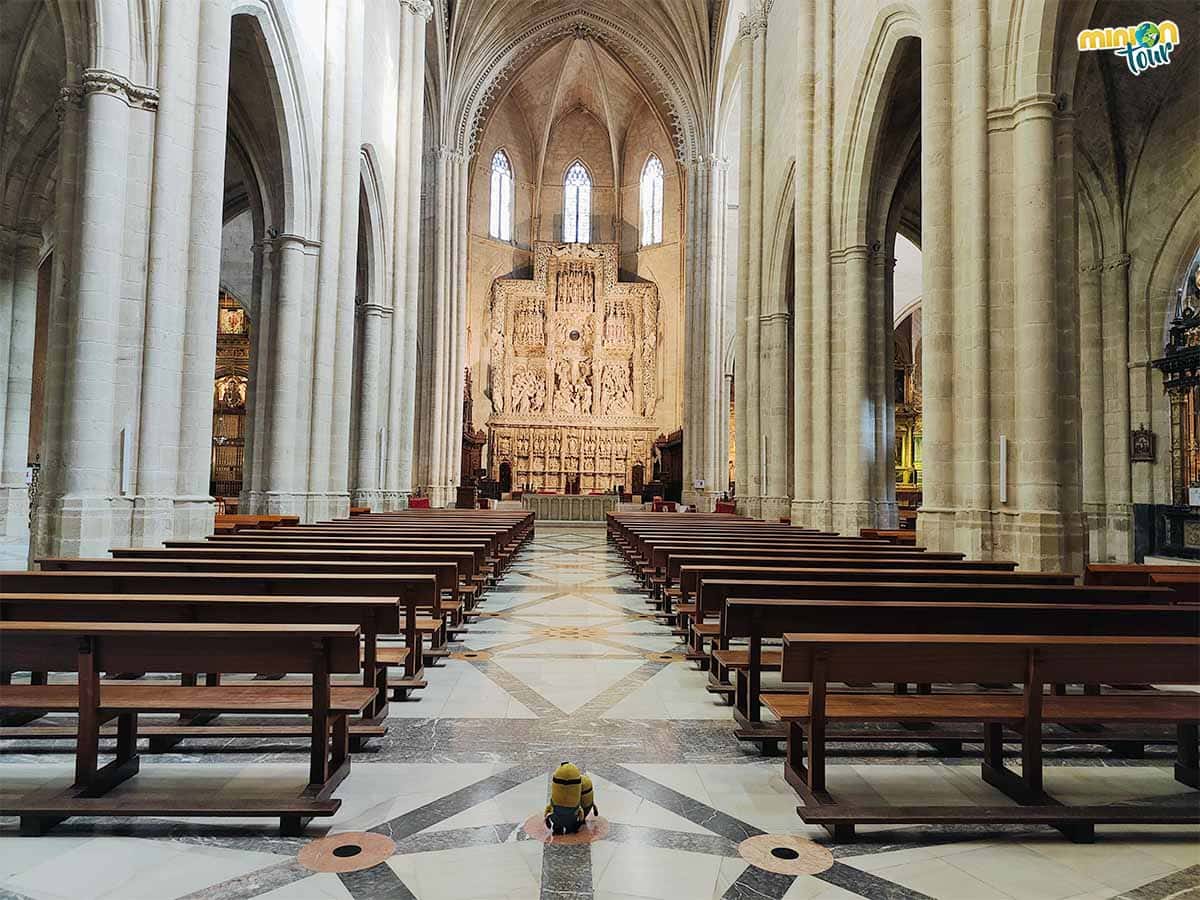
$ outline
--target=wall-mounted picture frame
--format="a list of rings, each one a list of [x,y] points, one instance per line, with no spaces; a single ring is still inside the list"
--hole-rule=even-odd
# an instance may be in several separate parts
[[[1156,435],[1142,424],[1139,428],[1132,431],[1130,437],[1130,456],[1132,462],[1148,462],[1153,463],[1155,459],[1156,443]]]

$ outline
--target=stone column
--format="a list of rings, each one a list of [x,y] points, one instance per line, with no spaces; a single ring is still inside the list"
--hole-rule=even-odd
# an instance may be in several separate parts
[[[717,496],[728,486],[720,456],[722,424],[725,420],[721,395],[723,383],[722,364],[723,255],[721,251],[725,209],[725,162],[715,156],[690,161],[685,167],[688,179],[686,220],[685,265],[687,276],[685,306],[686,354],[683,500],[703,511],[712,511]],[[697,480],[705,482],[702,488],[693,487]]]
[[[1021,362],[1017,389],[1014,394],[1015,412],[1011,467],[1018,512],[1015,530],[1017,557],[1022,566],[1037,570],[1058,569],[1063,559],[1065,542],[1059,462],[1058,335],[1055,284],[1055,230],[1054,101],[1048,96],[1034,96],[1020,101],[1014,108],[1013,151],[1015,211],[1014,232],[1014,326],[1015,358]]]
[[[409,108],[407,136],[408,140],[407,200],[405,242],[404,292],[405,326],[401,348],[403,364],[397,434],[394,441],[399,448],[399,468],[397,490],[403,499],[412,493],[415,462],[416,390],[417,339],[420,313],[420,297],[423,270],[428,267],[421,255],[422,237],[422,185],[423,181],[425,53],[427,23],[434,12],[428,0],[408,0],[407,5],[413,14],[408,17],[412,30],[407,97]],[[401,11],[405,9],[407,3],[401,2]]]
[[[813,285],[810,273],[813,265],[813,210],[812,206],[815,80],[815,4],[803,2],[799,9],[797,60],[797,132],[794,189],[795,292],[792,323],[794,352],[793,365],[793,492],[790,514],[793,524],[807,526],[812,522],[813,457],[812,412],[813,373],[812,359]]]
[[[271,359],[270,343],[273,320],[271,315],[272,245],[268,242],[256,242],[251,246],[252,256],[251,317],[252,328],[245,421],[244,476],[238,507],[248,511],[265,508],[263,489],[267,441],[266,388],[269,365],[263,362]]]
[[[297,393],[301,360],[296,350],[300,343],[302,306],[305,296],[306,241],[298,235],[282,234],[274,242],[273,263],[276,274],[269,378],[265,385],[266,408],[262,412],[267,418],[269,433],[268,478],[264,480],[266,511],[273,514],[304,514],[302,474],[299,469],[303,448],[297,425],[297,410],[302,398]],[[260,360],[259,373],[263,368]]]
[[[385,318],[391,315],[391,309],[378,303],[367,303],[358,307],[361,318],[361,334],[360,385],[358,421],[357,455],[352,499],[354,505],[367,505],[377,510],[381,509],[383,496],[380,486],[380,435],[379,414],[382,334]]]
[[[83,133],[87,151],[82,153],[76,200],[78,215],[72,259],[75,266],[56,314],[55,356],[57,397],[49,398],[46,411],[56,421],[48,426],[45,453],[55,458],[39,498],[32,551],[34,555],[97,556],[107,553],[112,526],[112,502],[119,486],[119,438],[113,423],[119,320],[117,301],[121,295],[129,129],[130,105],[154,104],[157,95],[108,70],[86,69],[83,75]],[[71,273],[71,262],[64,261],[64,269]]]
[[[411,151],[410,135],[414,110],[412,96],[414,90],[412,61],[417,42],[417,29],[411,7],[405,3],[400,3],[400,35],[398,44],[393,223],[393,266],[391,274],[392,326],[388,360],[389,384],[387,419],[387,460],[384,484],[384,508],[393,509],[403,506],[400,483],[405,448],[410,456],[413,445],[413,421],[402,418],[406,391],[411,395],[410,384],[416,376],[414,361],[404,356],[407,333],[415,327],[414,313],[408,306],[408,244],[416,236],[410,233],[410,206],[413,201],[413,187],[419,192],[420,167],[420,155],[414,158]]]
[[[1105,439],[1104,462],[1107,546],[1108,557],[1116,562],[1131,562],[1133,558],[1133,516],[1132,475],[1128,434],[1137,424],[1131,420],[1129,320],[1129,294],[1128,281],[1131,258],[1128,254],[1116,254],[1105,259],[1100,273],[1103,334],[1101,338],[1105,360],[1103,418]]]
[[[894,374],[895,352],[892,272],[896,261],[883,246],[868,255],[868,295],[871,300],[869,311],[871,349],[869,389],[874,422],[874,444],[872,452],[871,483],[872,515],[877,527],[894,528],[898,525],[894,469],[895,447],[895,417]]]
[[[954,241],[950,191],[945,187],[952,183],[951,135],[953,111],[951,91],[953,57],[950,39],[922,43],[921,84],[921,152],[922,230],[921,239],[923,282],[922,304],[923,434],[923,502],[918,518],[918,543],[934,549],[952,549],[955,544],[954,510],[955,506],[954,341],[953,252]],[[932,0],[927,8],[927,32],[951,36],[950,0]]]
[[[806,525],[827,530],[832,528],[832,455],[834,451],[832,425],[832,376],[831,337],[832,333],[831,204],[833,144],[833,99],[835,75],[833,62],[834,28],[832,0],[817,0],[815,7],[814,48],[813,135],[811,193],[812,216],[811,283],[812,408],[810,429],[806,437],[812,447],[811,503]]]
[[[961,391],[954,406],[957,429],[954,452],[958,486],[955,545],[951,548],[967,553],[968,558],[992,558],[992,482],[991,385],[993,374],[991,364],[991,176],[988,128],[988,35],[987,4],[974,0],[955,0],[954,47],[956,78],[953,90],[956,113],[952,138],[953,176],[952,189],[945,193],[955,198],[953,209],[954,274],[953,327],[954,368]],[[928,336],[928,318],[922,320]]]
[[[312,417],[308,436],[306,489],[311,496],[327,490],[330,471],[331,440],[333,435],[332,411],[335,393],[334,371],[339,308],[343,300],[341,296],[340,259],[344,221],[344,182],[343,155],[347,149],[343,134],[346,116],[349,35],[347,16],[347,0],[326,0],[320,206],[320,236],[322,246],[318,262],[318,276],[312,357]],[[306,501],[306,518],[322,518],[323,509]],[[356,188],[353,193],[356,205],[359,193]]]
[[[751,33],[744,19],[739,34],[743,56],[747,61],[741,76],[741,93],[739,141],[739,232],[737,296],[735,300],[735,367],[734,378],[737,454],[735,462],[735,487],[739,512],[749,513],[751,504],[750,476],[753,447],[749,440],[748,428],[750,406],[757,403],[757,397],[752,397],[749,389],[751,361],[749,353],[749,335],[751,324],[749,312],[750,232],[749,226],[750,206],[750,169],[753,92],[753,58]]]
[[[739,487],[739,495],[746,501],[741,511],[753,516],[761,516],[764,488],[764,459],[766,455],[761,419],[763,396],[761,369],[761,325],[763,282],[763,222],[765,99],[765,43],[766,15],[759,9],[742,20],[742,32],[746,45],[749,62],[745,77],[748,82],[747,110],[749,114],[747,132],[742,141],[748,155],[742,161],[748,176],[748,190],[739,198],[745,213],[742,224],[746,232],[746,239],[743,245],[747,268],[746,282],[747,300],[743,322],[746,333],[746,406],[738,414],[745,440],[739,442],[746,457],[746,488]]]
[[[0,330],[0,372],[6,380],[0,405],[0,541],[12,547],[13,552],[0,551],[4,560],[9,564],[18,562],[27,555],[29,536],[29,496],[24,474],[28,461],[38,284],[38,260],[41,237],[30,233],[5,233],[0,230]]]
[[[843,271],[843,290],[835,294],[835,303],[844,313],[844,326],[840,335],[843,360],[843,389],[834,393],[842,399],[842,432],[845,440],[840,452],[844,459],[841,499],[835,502],[834,517],[835,529],[844,534],[857,534],[861,527],[873,527],[875,523],[872,495],[872,474],[875,451],[875,419],[869,369],[870,301],[868,295],[868,248],[860,244],[846,248],[840,255]]]
[[[1101,295],[1100,262],[1081,266],[1078,279],[1081,326],[1081,369],[1080,394],[1083,428],[1082,458],[1083,466],[1083,505],[1088,524],[1089,540],[1089,559],[1094,562],[1108,559],[1106,544],[1106,483],[1105,460],[1106,400],[1105,391],[1106,373]]]
[[[135,546],[155,546],[172,536],[175,496],[179,470],[182,381],[181,359],[185,351],[184,334],[188,294],[188,255],[193,194],[190,184],[194,159],[197,69],[197,24],[194,5],[171,2],[164,7],[159,36],[164,57],[160,70],[160,102],[154,128],[154,164],[151,188],[144,341],[141,377],[141,405],[132,535]],[[211,399],[212,374],[210,370],[208,392]]]
[[[340,199],[342,203],[336,319],[336,337],[333,371],[333,399],[329,466],[324,475],[314,469],[315,476],[325,481],[318,489],[326,494],[319,504],[322,518],[349,516],[348,478],[351,408],[353,393],[353,365],[359,210],[361,189],[361,143],[362,137],[364,0],[347,0],[345,102],[341,138],[343,143]]]
[[[792,455],[789,451],[788,418],[788,340],[792,325],[787,310],[775,309],[759,318],[760,348],[760,428],[762,479],[763,485],[759,515],[764,519],[773,521],[789,516],[791,501],[788,491],[788,470],[792,463]],[[769,306],[777,307],[781,298],[773,297],[769,299]]]
[[[222,236],[230,42],[230,0],[202,0],[200,7],[198,65],[194,111],[194,159],[191,169],[190,241],[188,248],[189,270],[183,356],[182,394],[178,476],[173,533],[176,539],[197,539],[211,532],[214,506],[209,490],[211,470],[213,391]]]

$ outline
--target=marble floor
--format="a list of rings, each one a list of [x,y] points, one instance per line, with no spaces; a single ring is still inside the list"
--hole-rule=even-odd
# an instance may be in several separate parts
[[[280,838],[267,820],[71,820],[43,838],[18,838],[14,820],[0,818],[0,899],[299,900],[409,898],[424,900],[648,900],[885,898],[889,900],[1066,900],[1200,898],[1200,830],[1162,827],[1100,827],[1094,845],[1071,844],[1050,830],[1005,826],[990,828],[863,828],[856,842],[837,845],[800,821],[778,758],[764,758],[732,737],[730,710],[704,691],[704,676],[683,660],[677,641],[648,615],[648,607],[599,527],[539,525],[537,537],[495,588],[450,658],[429,672],[429,686],[412,701],[392,704],[389,734],[355,755],[353,771],[336,793],[344,803],[335,818],[313,822],[305,839]],[[834,750],[829,784],[839,795],[873,804],[1007,802],[978,779],[978,755],[938,757],[920,744]],[[302,747],[267,741],[187,742],[174,754],[144,757],[137,790],[165,790],[184,782],[233,796],[303,781],[307,773]],[[1195,802],[1170,775],[1168,756],[1126,761],[1084,747],[1054,753],[1047,787],[1065,802]],[[568,758],[592,774],[607,832],[590,844],[542,843],[521,827],[545,805],[551,770]],[[828,847],[833,864],[817,875],[780,875],[749,863],[738,853],[741,842],[759,834],[793,835]],[[394,841],[394,853],[374,866],[350,872],[313,872],[297,858],[312,840],[349,832],[370,832]],[[6,743],[0,756],[0,782],[42,782],[69,777],[70,759],[62,746]]]

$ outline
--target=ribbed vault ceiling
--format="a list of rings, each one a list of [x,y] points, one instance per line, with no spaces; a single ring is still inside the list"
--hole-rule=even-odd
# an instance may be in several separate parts
[[[545,118],[572,105],[586,107],[612,126],[627,122],[632,109],[645,97],[675,139],[680,154],[687,156],[710,152],[715,73],[714,55],[724,3],[717,0],[461,0],[443,7],[429,36],[439,105],[439,144],[461,150],[471,149],[498,98],[513,89],[536,134],[545,131]],[[557,91],[563,84],[571,93],[565,96]]]

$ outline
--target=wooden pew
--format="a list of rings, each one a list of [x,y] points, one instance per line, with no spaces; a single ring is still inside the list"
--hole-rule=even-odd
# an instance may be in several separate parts
[[[699,602],[682,602],[677,608],[680,628],[699,658],[703,658],[703,638],[719,634],[719,627],[705,627],[706,618],[715,615],[719,617],[724,599],[737,592],[736,584],[752,582],[874,582],[886,579],[909,585],[927,583],[958,584],[984,584],[1071,585],[1074,577],[1064,573],[1019,573],[1003,569],[994,571],[972,567],[957,567],[952,563],[942,563],[925,568],[914,563],[904,568],[868,561],[848,562],[842,568],[809,565],[809,561],[802,561],[802,565],[790,566],[763,565],[687,566],[682,568],[687,592],[695,600],[700,585],[712,581],[702,614]]]
[[[826,570],[860,569],[876,571],[878,579],[892,577],[892,573],[910,571],[981,572],[981,580],[992,581],[1015,570],[1015,562],[989,562],[919,557],[895,558],[864,554],[851,557],[797,556],[779,557],[731,556],[727,557],[697,556],[686,554],[671,554],[668,560],[668,579],[679,586],[666,588],[666,597],[679,597],[680,606],[676,611],[679,627],[687,628],[689,619],[695,618],[694,602],[697,585],[703,578],[742,578],[746,580],[770,579],[764,573],[774,570],[800,569],[812,572],[815,580]],[[1071,583],[1072,576],[1055,573],[1030,576],[1023,572],[1018,580],[1033,583]]]
[[[427,566],[437,575],[439,591],[451,592],[451,603],[462,603],[464,610],[470,610],[479,602],[481,582],[472,578],[475,556],[465,551],[359,550],[345,545],[330,549],[281,545],[264,547],[223,547],[201,542],[197,545],[184,548],[115,548],[110,551],[115,562],[172,559],[233,561],[242,560],[264,563],[279,561],[289,568],[293,564],[300,564],[306,572],[310,563],[327,563],[402,564],[415,566],[417,573]],[[451,582],[444,566],[447,562],[455,566],[455,576]],[[45,560],[57,567],[59,560]],[[325,574],[318,568],[313,574]]]
[[[341,805],[331,794],[349,772],[348,717],[371,704],[374,688],[330,686],[330,674],[359,672],[359,629],[352,625],[288,625],[161,623],[4,622],[0,627],[0,654],[6,668],[21,670],[41,668],[78,673],[78,684],[0,685],[0,712],[46,709],[78,713],[74,785],[65,789],[37,790],[15,797],[9,788],[0,793],[0,815],[19,816],[22,834],[39,834],[71,816],[278,817],[283,834],[298,835],[312,817],[333,815]],[[111,789],[133,777],[141,766],[136,750],[138,713],[203,713],[215,705],[260,714],[304,714],[311,718],[308,785],[298,794],[255,795],[242,798],[213,797],[210,788],[173,790],[140,797],[134,792],[109,795]],[[263,666],[279,671],[312,675],[312,686],[262,683],[202,687],[156,684],[101,683],[100,672],[219,669],[242,672]],[[100,726],[115,717],[119,734],[115,760],[101,767],[98,759]]]
[[[1200,590],[1200,566],[1180,564],[1158,564],[1154,565],[1134,564],[1092,563],[1087,566],[1084,573],[1084,584],[1099,584],[1145,586],[1150,584],[1154,575],[1179,575],[1191,578]]]
[[[702,609],[719,615],[717,624],[693,624],[694,642],[710,640],[716,650],[728,650],[732,639],[750,639],[752,635],[728,632],[727,608],[734,598],[741,599],[881,602],[886,601],[910,602],[930,606],[961,602],[997,604],[1001,605],[1041,603],[1052,604],[1130,605],[1169,604],[1172,596],[1170,589],[1095,586],[1023,584],[1009,582],[952,584],[928,583],[804,581],[744,581],[733,579],[714,579],[701,582],[699,596]],[[751,681],[745,706],[735,707],[734,717],[745,728],[754,729],[761,721],[757,681]],[[759,638],[780,636],[776,634],[760,634]],[[1007,609],[1007,615],[1018,615]]]
[[[411,598],[405,607],[395,598],[234,596],[193,596],[150,594],[60,593],[52,592],[0,593],[0,621],[39,621],[186,622],[278,624],[357,624],[363,637],[362,684],[375,692],[360,720],[351,727],[351,737],[357,745],[365,738],[385,735],[389,696],[388,665],[381,660],[380,635],[405,634],[406,648],[385,648],[381,654],[406,657],[416,655],[408,648],[418,646],[416,603]],[[269,737],[293,735],[295,729],[266,726],[206,726],[207,715],[204,720],[180,724],[184,727],[157,726],[149,735],[152,751],[170,750],[182,737]],[[0,737],[45,738],[61,737],[61,729],[43,726],[24,729],[0,728]],[[221,670],[204,669],[208,685],[220,684]],[[199,672],[181,671],[183,685],[195,685]],[[10,683],[12,671],[0,672],[0,681]]]
[[[735,675],[734,698],[735,737],[759,744],[768,752],[787,735],[782,725],[763,722],[761,715],[761,679],[763,672],[780,670],[781,651],[763,647],[763,639],[780,638],[786,632],[826,632],[836,628],[857,633],[999,633],[1169,635],[1200,636],[1200,612],[1187,606],[1162,604],[1022,603],[1017,611],[1008,605],[963,595],[958,599],[935,602],[881,599],[728,599],[722,611],[720,646],[712,653],[714,671],[709,682]],[[942,735],[940,747],[950,752],[961,752],[961,737]],[[730,640],[746,640],[745,648],[731,649]]]
[[[369,575],[320,575],[281,571],[236,574],[228,571],[208,572],[141,572],[58,571],[54,572],[2,572],[0,578],[6,591],[13,593],[43,592],[66,593],[279,596],[317,597],[387,597],[399,600],[404,607],[429,612],[429,618],[417,616],[415,627],[418,636],[428,635],[435,655],[445,655],[446,632],[435,578],[431,575],[409,575],[401,577]],[[381,662],[404,666],[404,677],[393,682],[392,687],[399,697],[423,685],[420,655],[383,647],[380,651]]]
[[[784,636],[783,675],[785,681],[810,682],[810,694],[767,695],[768,706],[789,725],[785,776],[805,802],[797,811],[806,823],[826,826],[838,841],[851,838],[856,824],[959,823],[990,824],[1013,823],[1050,825],[1076,841],[1091,841],[1095,824],[1200,824],[1200,806],[1104,804],[1092,806],[1063,806],[1044,789],[1042,724],[1167,724],[1178,728],[1177,781],[1200,788],[1197,742],[1200,708],[1195,694],[1044,695],[1045,684],[1111,681],[1200,684],[1200,639],[1193,637],[1104,636],[791,633]],[[982,778],[1018,803],[1014,806],[978,807],[936,806],[859,807],[838,803],[826,787],[826,743],[830,722],[906,721],[983,722],[985,738]],[[1017,682],[1024,685],[1022,695],[970,693],[943,695],[842,694],[829,692],[831,681],[864,680],[970,683]],[[1003,727],[1021,732],[1021,774],[1003,765]]]

